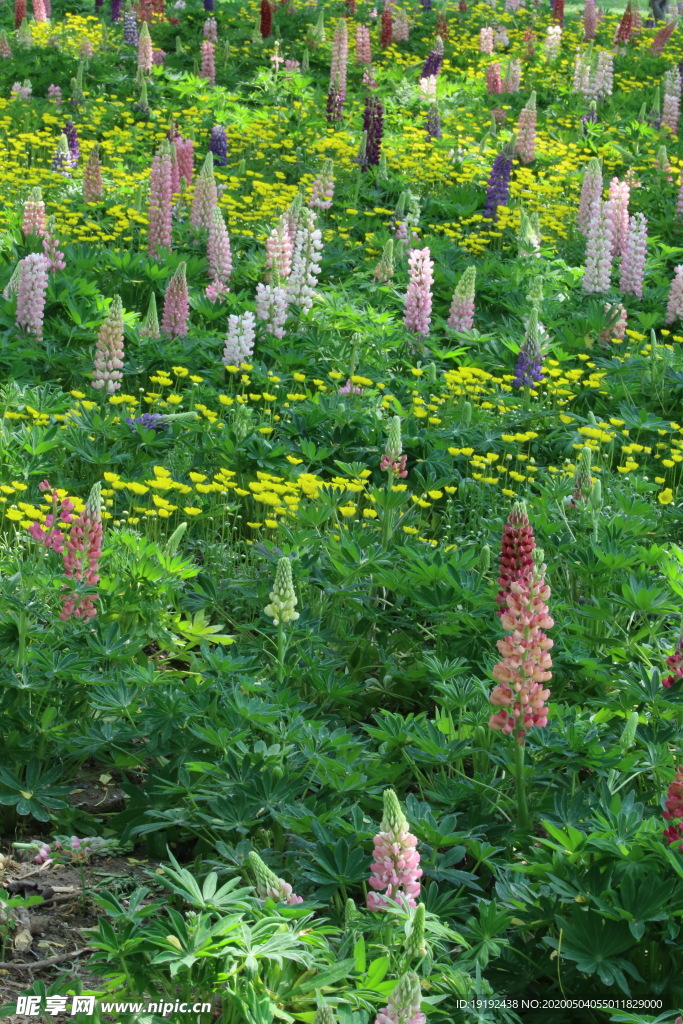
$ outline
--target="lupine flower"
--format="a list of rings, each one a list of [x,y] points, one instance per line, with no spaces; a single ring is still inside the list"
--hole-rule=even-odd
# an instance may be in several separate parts
[[[676,681],[683,677],[683,627],[682,625],[674,653],[666,659],[666,666],[673,671],[670,674],[662,678],[662,685],[667,689],[671,688]]]
[[[73,121],[69,120],[65,123],[64,134],[66,136],[71,159],[71,163],[74,167],[78,164],[80,157],[80,149],[77,131],[76,127]]]
[[[392,479],[394,475],[402,479],[408,477],[408,472],[406,468],[407,460],[407,455],[402,452],[401,421],[400,416],[396,415],[390,419],[385,450],[380,461],[380,470],[389,473]]]
[[[409,330],[424,337],[428,335],[431,321],[433,270],[434,264],[430,257],[430,249],[426,247],[421,250],[413,250],[408,259],[410,278],[405,298],[404,326]]]
[[[555,61],[558,55],[561,43],[562,35],[562,27],[559,25],[552,25],[547,28],[546,38],[544,42],[544,49],[547,61],[551,63]]]
[[[59,247],[59,241],[55,234],[54,218],[49,218],[48,225],[42,240],[42,245],[44,254],[48,261],[48,268],[50,273],[66,269],[66,264],[64,254]]]
[[[393,24],[393,36],[394,42],[405,41],[409,41],[410,33],[410,21],[408,15],[405,10],[400,10],[394,13]]]
[[[647,220],[642,213],[638,213],[630,218],[628,237],[621,264],[620,289],[624,294],[629,293],[635,294],[638,298],[642,298],[643,282],[647,249]]]
[[[269,273],[265,276],[268,283],[275,274],[280,279],[286,279],[291,271],[293,251],[293,241],[288,230],[286,216],[282,216],[278,221],[276,225],[271,231],[266,242],[266,268]]]
[[[271,899],[276,902],[283,902],[289,905],[296,905],[303,902],[303,898],[293,893],[292,886],[274,874],[254,851],[251,851],[247,858],[249,865],[254,873],[256,884],[256,891],[262,900]]]
[[[188,333],[189,321],[189,299],[186,275],[186,264],[183,260],[178,266],[167,287],[164,302],[161,327],[164,332],[175,338],[185,337]]]
[[[627,326],[627,312],[625,308],[621,303],[617,304],[611,304],[607,303],[604,308],[610,319],[614,318],[613,323],[600,334],[600,341],[604,344],[608,344],[612,338],[623,339]]]
[[[591,222],[591,211],[596,199],[600,200],[602,194],[603,182],[601,168],[597,158],[591,158],[584,173],[579,209],[577,218],[579,231],[586,236]]]
[[[486,70],[486,80],[487,92],[491,95],[502,93],[502,81],[500,64],[496,62],[488,66]]]
[[[134,431],[138,425],[145,429],[150,429],[156,432],[162,432],[168,429],[168,423],[166,418],[163,414],[151,413],[145,413],[137,417],[127,417],[126,422],[130,429]]]
[[[227,166],[227,137],[225,127],[217,125],[212,128],[209,145],[209,150],[214,156],[214,163],[218,166]]]
[[[373,271],[373,275],[379,282],[385,282],[392,279],[394,273],[393,256],[393,239],[389,239],[385,244],[381,258]]]
[[[487,55],[492,55],[494,50],[494,35],[493,28],[489,26],[480,29],[480,53]]]
[[[258,283],[256,291],[256,314],[259,320],[264,321],[266,329],[278,339],[282,339],[285,334],[285,324],[288,312],[288,298],[286,286]]]
[[[287,283],[288,302],[299,306],[303,312],[307,312],[312,308],[323,247],[321,230],[316,227],[316,218],[314,210],[306,209],[301,212],[295,238],[292,261],[292,270]]]
[[[498,206],[507,204],[509,196],[509,185],[513,161],[509,146],[505,146],[494,160],[487,185],[487,195],[483,215],[485,219],[497,220]]]
[[[431,138],[441,138],[441,119],[437,103],[433,103],[429,109],[425,125],[427,134]]]
[[[503,531],[498,582],[500,588],[496,598],[500,615],[507,606],[507,599],[512,583],[527,574],[533,567],[532,553],[535,547],[534,531],[529,522],[525,501],[519,501],[514,504]]]
[[[151,254],[158,255],[161,247],[171,248],[172,241],[172,159],[170,146],[167,140],[163,139],[153,159],[150,177],[148,248]]]
[[[12,55],[12,50],[5,31],[3,29],[0,33],[0,58],[5,59],[11,59]]]
[[[335,184],[333,160],[326,160],[320,173],[315,179],[312,185],[311,194],[308,205],[322,209],[329,209],[332,205]]]
[[[380,43],[381,49],[387,49],[393,43],[393,15],[391,9],[385,6],[380,19],[381,23]]]
[[[153,65],[153,47],[148,25],[145,19],[139,32],[138,47],[138,55],[137,66],[140,71],[144,73],[151,73]]]
[[[278,561],[273,589],[270,593],[270,603],[264,608],[264,614],[273,619],[273,624],[277,626],[281,623],[285,625],[299,618],[299,613],[295,611],[297,600],[293,587],[291,563],[289,557],[283,556]]]
[[[604,293],[609,291],[613,258],[614,221],[612,207],[610,201],[602,202],[598,197],[593,203],[587,237],[585,270],[582,285],[584,291],[588,293]]]
[[[194,143],[192,140],[183,138],[179,136],[172,142],[176,150],[178,171],[179,177],[185,181],[185,184],[189,186],[192,182],[193,177]]]
[[[607,51],[601,51],[598,55],[594,82],[592,87],[593,93],[596,99],[604,99],[612,95],[613,85],[613,54]]]
[[[444,42],[438,35],[434,46],[427,57],[421,71],[421,79],[437,77],[441,69],[444,55]]]
[[[626,6],[619,23],[613,41],[614,46],[619,43],[627,44],[630,37],[633,25],[633,15],[630,1]]]
[[[53,156],[51,170],[65,177],[71,177],[71,155],[66,135],[61,134],[59,138],[57,147]]]
[[[141,326],[139,332],[141,338],[156,338],[160,337],[160,330],[157,312],[156,299],[153,291],[151,294],[147,313]]]
[[[519,115],[515,148],[515,152],[523,163],[527,164],[533,161],[535,157],[536,123],[536,94],[533,90],[529,99]]]
[[[370,65],[372,61],[370,35],[369,29],[364,25],[358,25],[356,29],[356,57],[357,63]]]
[[[17,294],[16,320],[17,326],[21,327],[38,339],[42,338],[44,310],[48,281],[49,262],[44,254],[29,254],[20,261]]]
[[[506,48],[510,45],[510,40],[506,29],[502,24],[495,27],[494,38],[494,48],[502,50]]]
[[[419,977],[410,971],[402,977],[394,988],[386,1006],[376,1015],[374,1024],[425,1024],[427,1016],[419,1010],[421,999],[421,991]]]
[[[597,25],[597,13],[595,0],[585,0],[583,20],[584,28],[584,41],[592,41],[595,37]]]
[[[381,148],[383,133],[383,108],[381,103],[378,99],[367,97],[365,101],[363,128],[366,133],[365,155],[360,167],[364,172],[371,166],[378,166],[380,159]]]
[[[215,85],[215,68],[214,45],[210,40],[204,40],[201,45],[201,69],[200,73],[202,78],[208,79],[211,85]]]
[[[250,362],[253,352],[255,336],[255,315],[249,311],[239,315],[231,314],[228,318],[228,327],[222,360],[224,365],[231,365],[238,366],[242,363]]]
[[[121,388],[124,348],[124,328],[122,304],[119,296],[115,296],[112,301],[106,317],[99,330],[94,359],[94,376],[92,387],[96,389],[104,389],[108,394],[112,394]]]
[[[72,523],[63,553],[64,570],[69,579],[84,583],[90,587],[95,587],[100,579],[98,572],[101,555],[102,534],[101,511],[101,484],[97,482],[91,490],[84,512]],[[79,598],[77,592],[73,591],[64,595],[59,620],[69,621],[72,617],[89,620],[97,614],[92,598],[88,597]]]
[[[576,507],[581,503],[586,503],[590,496],[593,484],[592,471],[592,452],[590,448],[584,447],[581,452],[575,477],[572,496],[569,502],[569,507]]]
[[[272,33],[272,9],[269,0],[261,0],[260,9],[260,21],[259,30],[262,39],[269,38]]]
[[[629,231],[629,213],[628,209],[630,196],[630,187],[627,181],[620,182],[616,177],[611,180],[609,188],[609,199],[611,203],[614,216],[614,234],[613,243],[615,255],[623,255],[626,249]]]
[[[196,182],[190,220],[191,225],[195,230],[202,229],[208,230],[210,226],[214,208],[218,200],[216,184],[213,171],[214,157],[212,153],[208,153]]]
[[[328,98],[327,105],[327,121],[341,120],[346,91],[347,81],[348,38],[346,19],[342,18],[337,23],[333,37]]]
[[[679,265],[675,268],[674,277],[671,283],[668,298],[666,314],[666,323],[669,324],[673,322],[677,319],[683,320],[683,265]]]
[[[677,135],[680,112],[681,92],[681,79],[678,68],[674,68],[666,72],[664,82],[664,93],[661,122],[673,135]]]
[[[533,306],[529,318],[524,342],[520,349],[515,371],[514,386],[535,388],[537,383],[541,383],[544,379],[542,372],[542,355],[540,346],[538,316],[538,310]]]
[[[28,49],[32,47],[32,37],[31,28],[25,17],[16,31],[16,42],[20,47]]]
[[[28,530],[31,537],[46,548],[61,554],[64,548],[65,534],[55,526],[55,521],[69,525],[73,519],[74,504],[66,497],[60,499],[58,491],[53,489],[48,480],[44,480],[37,486],[41,493],[51,491],[51,498],[52,512],[46,515],[43,525],[37,521],[32,523]]]
[[[383,796],[383,815],[379,834],[373,838],[374,851],[370,877],[368,883],[372,890],[367,897],[367,908],[372,911],[384,910],[393,901],[405,900],[410,907],[415,907],[420,893],[420,879],[423,873],[419,866],[420,856],[417,850],[417,838],[410,833],[408,823],[394,790],[386,789]]]
[[[449,317],[447,322],[449,327],[457,331],[471,331],[473,327],[475,304],[476,267],[470,266],[462,274],[454,290],[451,303]]]
[[[209,269],[209,276],[213,290],[211,297],[226,294],[233,266],[229,234],[224,221],[223,216],[217,205],[213,211],[207,242],[207,253]]]
[[[48,88],[47,92],[48,100],[59,108],[62,103],[62,94],[61,89],[58,85],[51,84]]]
[[[514,59],[508,62],[503,81],[502,92],[511,94],[518,92],[521,84],[521,61]]]
[[[203,28],[203,34],[205,39],[215,44],[218,42],[218,27],[216,19],[214,17],[210,17],[205,22]]]
[[[663,818],[671,824],[665,829],[664,834],[668,844],[681,843],[677,850],[683,850],[683,764],[677,770],[674,779],[669,785],[665,802],[666,809],[663,813]]]
[[[32,235],[43,236],[46,230],[46,222],[45,207],[40,188],[37,187],[32,189],[27,200],[24,202],[22,226],[22,232],[25,237]]]
[[[672,36],[678,24],[676,18],[674,18],[661,29],[657,33],[650,47],[650,53],[660,57],[664,48]]]
[[[125,45],[137,47],[139,42],[139,38],[136,15],[134,11],[126,11],[124,15],[123,40]]]
[[[534,553],[534,569],[512,582],[506,598],[506,607],[501,616],[501,623],[510,635],[496,643],[503,658],[494,668],[492,674],[497,683],[491,694],[491,704],[501,709],[490,717],[489,728],[513,736],[523,746],[528,730],[534,726],[542,727],[547,724],[548,710],[546,702],[551,692],[542,685],[552,678],[552,662],[549,652],[554,644],[542,630],[553,627],[555,621],[549,616],[547,603],[551,591],[544,578],[546,567],[542,561],[543,553],[539,548]]]
[[[14,27],[17,31],[22,24],[26,20],[27,12],[26,0],[15,0],[14,7]]]
[[[101,171],[101,166],[99,158],[99,149],[96,143],[91,150],[85,167],[83,181],[83,198],[86,203],[96,203],[102,200],[103,194]]]

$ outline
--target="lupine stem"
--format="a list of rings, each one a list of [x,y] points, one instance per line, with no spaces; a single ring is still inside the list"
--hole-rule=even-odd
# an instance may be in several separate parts
[[[528,832],[531,827],[526,790],[524,770],[525,745],[514,738],[515,758],[515,767],[516,789],[518,813],[518,823],[520,828]]]
[[[393,510],[387,505],[384,510],[383,524],[382,529],[382,544],[383,548],[387,548],[392,535],[393,517]],[[392,469],[387,469],[387,477],[386,492],[389,499],[391,497],[394,477],[394,473]]]
[[[285,637],[284,624],[281,619],[278,623],[277,649],[278,667],[278,682],[283,683],[284,671],[285,643]]]

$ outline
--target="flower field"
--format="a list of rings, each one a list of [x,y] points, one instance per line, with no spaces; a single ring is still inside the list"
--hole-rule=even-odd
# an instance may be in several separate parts
[[[683,35],[675,6],[527,0],[338,2],[190,0],[6,0],[0,8],[0,891],[0,1002],[12,1021],[70,1019],[145,1024],[527,1024],[681,1024],[683,1006],[683,153],[680,142]]]

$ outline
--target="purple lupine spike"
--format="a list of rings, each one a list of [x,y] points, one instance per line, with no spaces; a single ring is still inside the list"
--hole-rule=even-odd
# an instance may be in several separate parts
[[[163,415],[154,413],[145,413],[137,417],[128,417],[125,421],[133,432],[138,425],[146,429],[151,429],[158,432],[168,429],[168,423]]]
[[[509,186],[513,163],[512,155],[508,147],[504,147],[494,160],[487,185],[487,195],[483,215],[485,219],[497,220],[498,206],[506,205],[509,197]]]
[[[110,5],[110,19],[113,24],[121,20],[122,12],[122,0],[111,0]]]
[[[210,152],[214,154],[214,163],[218,166],[227,166],[227,137],[225,127],[216,125],[212,128],[209,145]]]
[[[379,165],[383,131],[383,105],[378,99],[367,97],[365,103],[365,107],[363,123],[363,128],[367,135],[365,160],[361,170],[366,171],[369,166],[375,166]]]
[[[214,0],[203,0],[204,10],[208,12],[214,12],[215,8]]]
[[[139,41],[136,15],[134,11],[128,11],[124,13],[123,42],[129,46],[137,47]]]
[[[433,103],[429,109],[426,121],[426,130],[428,135],[432,138],[440,138],[442,133],[441,130],[441,119],[437,104]]]
[[[65,125],[64,130],[68,145],[71,158],[71,162],[74,167],[78,164],[80,157],[80,149],[77,131],[74,121],[68,120]]]
[[[437,37],[435,45],[426,59],[420,75],[421,79],[438,76],[442,65],[444,53],[444,45],[441,37]]]

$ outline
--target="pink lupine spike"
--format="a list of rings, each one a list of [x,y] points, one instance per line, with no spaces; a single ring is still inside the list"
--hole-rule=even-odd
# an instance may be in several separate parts
[[[417,850],[417,838],[410,833],[407,821],[394,791],[389,789],[384,791],[384,812],[379,833],[374,839],[374,859],[371,865],[371,873],[368,884],[373,891],[367,895],[367,908],[376,912],[387,908],[389,901],[405,900],[411,907],[415,907],[420,894],[420,879],[423,873],[419,866],[420,856]]]

